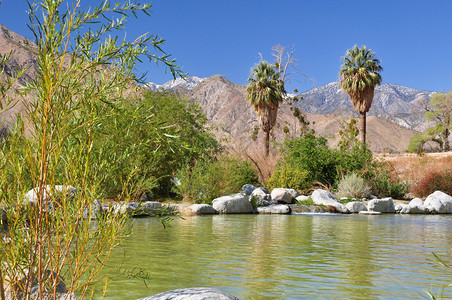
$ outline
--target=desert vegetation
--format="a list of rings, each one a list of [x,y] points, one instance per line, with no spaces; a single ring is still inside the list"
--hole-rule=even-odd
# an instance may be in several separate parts
[[[142,36],[131,42],[113,37],[124,29],[126,17],[149,13],[150,6],[127,3],[111,5],[108,1],[89,11],[80,10],[79,1],[68,11],[62,1],[42,0],[38,5],[30,5],[30,25],[37,43],[31,46],[39,65],[36,77],[24,86],[18,85],[17,80],[25,70],[16,70],[14,77],[3,73],[9,55],[0,57],[1,84],[0,95],[0,113],[6,112],[19,102],[25,106],[25,113],[17,116],[8,129],[0,123],[0,202],[2,209],[2,226],[0,278],[0,299],[56,298],[62,293],[79,298],[92,297],[94,284],[105,278],[101,274],[112,250],[129,232],[130,224],[128,216],[113,209],[112,202],[137,203],[137,207],[148,200],[160,200],[170,197],[170,201],[209,204],[216,198],[238,192],[246,184],[260,185],[271,189],[286,188],[305,194],[321,187],[346,198],[343,202],[373,196],[404,199],[409,192],[416,196],[425,197],[437,190],[452,194],[452,162],[450,156],[435,160],[428,156],[411,156],[404,161],[375,157],[366,144],[366,114],[371,106],[375,86],[381,83],[381,67],[373,52],[365,47],[348,50],[340,73],[342,90],[347,91],[356,110],[360,114],[359,129],[355,118],[343,125],[338,133],[340,140],[337,146],[329,145],[326,137],[316,135],[298,108],[291,107],[291,112],[302,125],[294,138],[287,138],[277,146],[279,153],[270,153],[270,136],[276,123],[279,106],[287,96],[285,88],[287,66],[292,63],[292,51],[283,64],[284,48],[276,48],[276,63],[261,62],[252,69],[245,99],[253,106],[264,135],[264,151],[258,156],[228,152],[216,138],[205,114],[199,106],[183,96],[167,91],[150,92],[139,85],[143,82],[134,74],[134,66],[144,58],[164,65],[175,77],[184,75],[173,59],[161,49],[165,42],[156,36]],[[450,110],[450,93],[433,97],[425,117],[438,120],[438,124],[415,139],[417,152],[425,139],[439,140],[444,150],[449,150]],[[123,16],[118,20],[111,19],[110,15]],[[286,125],[282,131],[287,134],[290,130]],[[299,203],[313,204],[309,199]]]

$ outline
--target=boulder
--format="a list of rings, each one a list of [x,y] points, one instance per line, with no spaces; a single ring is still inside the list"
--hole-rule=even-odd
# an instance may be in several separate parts
[[[291,212],[290,208],[288,205],[278,204],[279,205],[274,205],[259,207],[257,208],[257,212],[260,214],[290,214]]]
[[[97,217],[101,215],[105,212],[102,204],[96,199],[95,199],[92,204],[88,205],[85,209],[83,215],[84,218],[90,218],[93,220],[97,218]]]
[[[291,194],[292,198],[295,198],[299,196],[299,194],[296,190],[288,188],[286,188],[286,191],[290,193],[288,194]]]
[[[371,211],[375,211],[383,213],[395,213],[395,209],[394,205],[393,200],[390,196],[386,198],[380,199],[373,199],[368,202],[368,210]]]
[[[430,212],[430,211],[426,206],[422,205],[417,205],[419,206],[410,206],[409,214],[429,214]]]
[[[325,211],[321,206],[303,205],[293,204],[288,206],[290,207],[292,213],[324,213]]]
[[[190,208],[193,213],[202,215],[205,214],[215,214],[219,213],[210,205],[206,204],[194,204],[190,206]]]
[[[296,200],[301,202],[304,201],[308,200],[310,197],[308,196],[302,195],[300,195],[295,198]]]
[[[366,205],[363,203],[359,201],[351,201],[353,202],[349,202],[345,205],[348,210],[352,213],[358,213],[361,211],[366,211],[368,210]]]
[[[271,198],[273,203],[278,203],[291,204],[292,202],[292,195],[284,188],[276,188],[272,190],[271,194]]]
[[[311,197],[314,203],[318,205],[323,205],[327,207],[330,212],[350,213],[349,212],[349,211],[344,205],[340,203],[334,195],[329,192],[325,190],[320,189],[316,189],[312,194]]]
[[[254,185],[248,184],[246,184],[242,186],[241,191],[243,193],[248,196],[250,196],[252,193],[256,188]]]
[[[77,192],[76,188],[69,185],[57,185],[53,186],[47,185],[43,191],[43,201],[44,206],[47,202],[48,207],[51,208],[56,204],[60,204],[63,198],[65,197],[67,201],[71,202],[75,196]],[[29,204],[32,205],[36,205],[38,201],[39,187],[36,187],[26,193],[23,199],[23,204],[25,205]]]
[[[291,204],[290,207],[292,213],[307,213],[311,212],[311,210],[309,206],[305,205]]]
[[[261,187],[254,189],[249,198],[249,200],[252,204],[254,202],[256,206],[267,206],[271,204],[271,195],[267,193],[266,193]]]
[[[411,200],[408,205],[412,207],[416,206],[420,206],[424,204],[423,203],[422,199],[418,198],[415,198]]]
[[[395,210],[397,213],[404,214],[427,214],[429,213],[429,209],[423,205],[413,206],[412,206],[409,204],[399,204],[395,206]]]
[[[247,213],[253,213],[253,207],[249,200],[247,196],[241,193],[233,195],[220,197],[213,200],[212,203],[213,208],[221,214],[226,214]]]
[[[142,203],[132,202],[124,204],[119,204],[114,207],[114,214],[128,214],[132,216],[147,216],[161,214],[165,209],[160,202],[152,201]]]
[[[424,203],[424,204],[427,208],[433,212],[442,214],[443,213],[452,213],[452,196],[440,191],[435,191],[435,192],[429,195],[426,199]]]
[[[211,288],[196,287],[194,288],[178,289],[157,294],[149,297],[138,299],[136,300],[169,300],[167,299],[176,300],[208,300],[212,299],[221,300],[239,300],[239,299],[229,294],[219,290]]]
[[[408,214],[410,210],[410,208],[409,204],[397,204],[395,207],[395,212],[397,213],[404,214]]]
[[[263,187],[257,187],[260,189],[265,193],[268,194],[270,194],[269,190],[267,189],[269,188]]]
[[[57,296],[55,299],[53,296],[53,289],[47,286],[43,286],[44,299],[55,300],[75,300],[75,295],[68,293],[68,291],[63,277],[54,272],[49,270],[44,270],[44,277],[51,277],[56,278],[57,282],[55,289]],[[29,279],[28,274],[24,274],[24,277],[13,284],[6,283],[5,292],[5,299],[25,299],[24,291],[24,287],[26,286]],[[28,286],[31,288],[28,292],[31,299],[38,299],[39,287],[38,279],[37,279],[35,274],[31,279],[31,284]]]

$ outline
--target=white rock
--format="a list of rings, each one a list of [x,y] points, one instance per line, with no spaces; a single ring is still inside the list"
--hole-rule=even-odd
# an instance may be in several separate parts
[[[288,194],[291,194],[292,198],[295,198],[299,196],[299,194],[296,190],[288,188],[286,188],[286,191],[290,193]]]
[[[267,206],[271,204],[271,195],[267,193],[261,188],[260,187],[253,190],[253,191],[250,196],[249,199],[250,202],[255,201],[256,205],[259,206]]]
[[[213,200],[212,203],[213,208],[221,214],[249,213],[252,213],[253,207],[249,200],[247,196],[241,193],[233,195],[220,197]]]
[[[305,195],[301,195],[295,198],[297,199],[295,200],[300,201],[305,201],[309,199],[310,197]]]
[[[423,203],[422,199],[418,198],[416,198],[412,199],[409,203],[409,206],[413,206],[411,207],[423,205]]]
[[[198,214],[215,214],[219,213],[210,205],[206,204],[194,204],[190,206],[190,210],[191,209],[193,213]]]
[[[68,185],[56,185],[52,188],[53,186],[47,185],[43,192],[43,198],[44,204],[46,201],[57,202],[61,202],[61,198],[64,194],[68,201],[72,201],[77,191],[75,187]],[[39,188],[40,187],[36,187],[26,193],[23,199],[23,204],[29,204],[36,205],[38,200]],[[54,193],[54,195],[51,194]]]
[[[239,300],[239,299],[231,295],[216,289],[210,288],[197,287],[193,288],[190,288],[174,290],[139,299],[136,300],[166,300],[170,299],[175,300],[206,300],[210,299],[225,300]]]
[[[330,206],[334,207],[335,210],[341,213],[349,213],[350,211],[342,204],[338,201],[336,197],[329,192],[321,189],[317,189],[312,193],[311,197],[314,203],[318,205]]]
[[[393,199],[389,197],[388,198],[378,199],[373,199],[368,202],[368,210],[371,211],[375,211],[383,213],[395,213],[395,209],[393,201]]]
[[[290,204],[292,201],[292,195],[284,188],[276,188],[272,190],[271,194],[271,198],[274,203],[283,203]]]
[[[429,195],[426,199],[424,203],[425,206],[429,209],[441,214],[442,213],[452,213],[452,196],[450,196],[440,191],[435,191],[434,193]]]
[[[291,211],[289,206],[283,204],[279,204],[277,205],[272,205],[268,206],[260,207],[257,208],[257,212],[260,214],[290,214]]]
[[[349,202],[345,205],[348,210],[352,213],[358,213],[361,211],[366,211],[368,210],[366,205],[363,203],[359,201],[351,201],[353,202]]]

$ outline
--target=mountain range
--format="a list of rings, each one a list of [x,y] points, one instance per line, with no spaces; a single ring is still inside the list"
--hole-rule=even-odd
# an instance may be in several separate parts
[[[216,128],[215,133],[234,149],[240,149],[246,151],[258,151],[262,146],[260,137],[255,141],[250,137],[258,124],[254,110],[245,100],[245,86],[233,83],[221,75],[215,75],[208,78],[189,76],[183,79],[179,78],[161,85],[149,83],[144,86],[153,91],[164,89],[172,90],[198,104],[202,107],[210,123]],[[426,126],[423,120],[423,113],[416,107],[420,101],[428,100],[432,92],[409,88],[392,84],[384,84],[376,88],[374,101],[368,119],[368,140],[372,151],[406,151],[410,139],[416,132],[415,130]],[[337,134],[341,126],[353,116],[357,116],[352,107],[347,94],[341,91],[337,82],[333,82],[301,93],[302,99],[296,105],[305,112],[305,116],[317,134],[327,136],[331,144],[335,144],[338,139]],[[34,43],[0,25],[0,55],[11,53],[11,57],[2,70],[13,77],[20,67],[28,68],[17,84],[22,85],[36,76],[37,64]],[[274,141],[281,142],[286,138],[299,136],[301,128],[297,118],[293,116],[290,106],[284,103],[280,107],[277,123],[273,132]],[[24,107],[20,103],[7,112],[0,115],[0,123],[6,119],[6,124],[12,121],[14,115],[23,111]]]
[[[256,142],[250,138],[254,127],[258,125],[254,110],[245,100],[245,86],[233,83],[221,75],[216,75],[204,79],[191,90],[178,85],[173,81],[166,83],[172,90],[198,104],[203,108],[209,121],[217,127],[217,136],[225,138],[236,148],[247,149],[252,152],[262,147],[259,136]],[[409,127],[413,122],[403,117],[404,112],[416,109],[417,101],[429,98],[432,92],[417,90],[395,85],[387,84],[377,91],[374,103],[379,108],[375,110],[379,115],[369,114],[368,121],[368,139],[371,149],[376,152],[391,151],[405,151],[411,138],[416,132]],[[317,134],[328,137],[331,144],[336,144],[339,139],[337,134],[343,124],[356,114],[353,109],[347,94],[340,91],[337,81],[312,89],[300,94],[304,98],[294,105],[305,111],[305,116]],[[288,104],[282,103],[279,110],[277,124],[273,131],[273,139],[277,142],[281,142],[286,138],[296,137],[300,134],[300,124],[293,114]],[[392,118],[400,121],[399,124],[388,121]],[[328,109],[328,113],[322,113]]]
[[[424,112],[420,106],[422,102],[428,101],[434,92],[406,87],[394,84],[383,84],[376,87],[373,104],[367,116],[376,116],[412,130],[421,131],[425,130],[426,123],[423,118]],[[299,94],[303,100],[296,103],[295,106],[309,113],[318,114],[329,114],[358,117],[358,115],[354,110],[347,93],[341,90],[339,83],[335,81],[322,86],[316,87]],[[154,91],[160,88],[171,90],[181,88],[192,90],[206,78],[202,78],[195,76],[188,76],[184,79],[180,78],[170,81],[160,85],[149,83],[145,86]]]

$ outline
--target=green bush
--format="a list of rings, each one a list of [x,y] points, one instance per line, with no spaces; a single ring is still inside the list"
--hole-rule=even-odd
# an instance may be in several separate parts
[[[325,184],[332,184],[336,181],[337,173],[336,168],[337,164],[335,152],[327,146],[327,139],[323,137],[317,137],[309,133],[307,136],[290,140],[286,140],[281,150],[282,156],[282,160],[278,162],[278,168],[283,169],[288,166],[293,169],[297,169],[308,172],[307,182],[318,181]]]
[[[414,187],[413,192],[417,195],[421,197],[425,197],[436,191],[441,191],[449,195],[452,195],[452,171],[448,170],[441,172],[433,172],[429,173]]]
[[[241,187],[245,184],[257,184],[258,182],[256,174],[249,163],[235,158],[228,158],[224,157],[216,160],[197,161],[194,166],[187,165],[179,171],[176,175],[180,182],[176,187],[177,192],[186,200],[196,203],[204,203],[211,204],[212,200],[218,197],[239,192]]]
[[[308,181],[309,175],[307,171],[303,171],[291,165],[286,165],[282,168],[278,168],[274,171],[272,175],[268,180],[266,185],[271,189],[278,188],[290,188],[301,191],[311,188],[311,183],[312,182]]]
[[[341,175],[350,173],[351,172],[366,173],[368,169],[372,166],[372,152],[361,144],[354,145],[348,149],[332,149],[328,147],[326,138],[322,137],[317,137],[312,134],[306,136],[286,141],[281,150],[282,157],[278,163],[277,170],[283,170],[288,167],[291,170],[296,169],[307,173],[307,177],[305,181],[311,183],[317,181],[325,185],[336,186]]]
[[[381,165],[373,171],[368,182],[371,187],[372,194],[378,197],[391,197],[395,199],[403,199],[409,188],[409,183],[400,181],[401,180],[397,178],[391,178],[390,171],[386,169]]]
[[[370,196],[371,189],[370,188],[363,178],[359,176],[355,173],[351,173],[346,175],[339,181],[338,186],[338,192],[337,194],[341,197],[354,198],[358,199]]]

